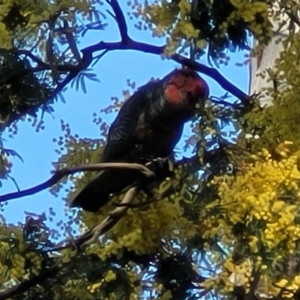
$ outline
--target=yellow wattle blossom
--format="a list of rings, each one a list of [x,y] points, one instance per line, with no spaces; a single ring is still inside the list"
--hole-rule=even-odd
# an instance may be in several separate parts
[[[112,281],[116,279],[116,273],[111,270],[109,270],[105,276],[104,279],[107,283],[108,282]]]
[[[180,9],[181,14],[184,16],[188,15],[190,13],[191,9],[191,5],[189,1],[185,0],[180,0],[180,1],[178,5],[178,6]]]
[[[260,271],[259,291],[260,295],[276,296],[280,290],[273,285],[274,281],[269,277],[278,274],[279,267],[288,259],[288,255],[295,253],[300,239],[300,183],[299,179],[300,173],[297,167],[297,156],[287,156],[283,159],[276,161],[272,160],[268,151],[264,148],[260,154],[263,159],[257,160],[253,163],[249,164],[246,172],[238,174],[234,177],[226,176],[215,177],[213,183],[218,189],[218,199],[207,206],[207,213],[200,221],[203,226],[203,237],[217,239],[232,251],[237,251],[241,257],[250,258],[251,263],[246,266],[241,263],[219,257],[217,261],[222,267],[222,272],[218,275],[205,281],[202,285],[206,288],[218,288],[226,294],[232,290],[234,286],[241,285],[248,289],[253,279],[251,273],[253,268]],[[220,212],[208,217],[209,211],[221,207]],[[298,279],[297,275],[288,286],[295,291],[295,283]],[[291,293],[285,292],[285,298],[290,297]],[[283,283],[283,277],[278,282]]]
[[[103,282],[102,281],[94,284],[93,284],[90,286],[88,288],[91,293],[93,293],[98,289],[100,288]]]
[[[249,239],[250,237],[250,241],[248,243],[249,247],[250,245],[250,249],[253,253],[257,253],[258,251],[258,245],[259,239],[255,236],[250,236]]]

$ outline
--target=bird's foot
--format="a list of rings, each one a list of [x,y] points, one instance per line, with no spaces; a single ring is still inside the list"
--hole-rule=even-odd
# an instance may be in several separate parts
[[[169,157],[164,157],[166,158],[157,157],[159,158],[156,158],[147,163],[146,166],[148,168],[156,174],[156,177],[162,178],[169,177],[172,175],[173,168],[173,164]]]

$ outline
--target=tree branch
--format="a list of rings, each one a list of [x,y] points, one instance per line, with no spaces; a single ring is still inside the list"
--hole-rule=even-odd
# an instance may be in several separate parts
[[[180,64],[191,68],[212,78],[221,85],[220,86],[235,96],[243,102],[248,102],[250,99],[249,95],[248,95],[231,83],[214,68],[209,67],[203,64],[190,60],[190,59],[178,54],[174,54],[169,57]],[[119,42],[100,42],[91,46],[81,49],[82,53],[93,53],[97,51],[108,50],[106,51],[121,50],[134,50],[157,55],[163,55],[166,46],[157,46],[135,41],[128,37],[127,43]]]
[[[55,277],[56,274],[62,269],[60,265],[55,264],[54,266],[43,272],[38,275],[37,275],[30,279],[20,283],[16,285],[1,292],[0,293],[0,300],[3,300],[11,298],[17,295],[25,292],[34,286],[40,284],[46,280],[51,277]],[[64,263],[65,267],[68,264]]]
[[[112,14],[108,11],[108,12],[116,21],[120,32],[122,43],[126,44],[130,38],[129,39],[128,32],[127,24],[125,18],[125,17],[119,4],[117,0],[107,0],[106,2],[110,5],[113,10],[115,14],[114,15]]]
[[[55,184],[65,176],[68,175],[83,171],[97,171],[105,169],[130,169],[137,170],[147,177],[151,177],[155,176],[155,173],[143,165],[134,163],[127,163],[120,162],[116,163],[100,163],[96,164],[80,165],[75,167],[67,168],[61,170],[55,171],[53,176],[49,179],[42,183],[31,188],[24,190],[10,193],[0,196],[0,203],[6,201],[19,198],[30,195],[32,195],[50,187]]]
[[[98,238],[100,236],[111,229],[125,214],[130,207],[132,203],[137,192],[137,187],[131,187],[126,193],[121,203],[120,202],[121,206],[119,206],[109,213],[105,219],[99,224],[75,240],[68,244],[62,247],[56,247],[51,251],[56,251],[68,248],[71,246],[75,246],[77,249],[86,247],[91,244],[95,242]]]
[[[25,57],[27,56],[39,66],[48,67],[48,64],[44,62],[39,58],[32,53],[31,51],[27,50],[18,50],[17,53],[19,55],[24,55]],[[50,69],[50,66],[49,67]]]
[[[82,53],[93,53],[97,51],[104,50],[110,51],[115,50],[135,50],[140,51],[145,53],[149,53],[159,55],[165,54],[164,53],[166,46],[156,46],[148,44],[135,41],[130,38],[128,34],[128,30],[124,14],[121,9],[119,5],[117,0],[106,0],[112,8],[115,14],[114,17],[118,25],[121,37],[121,42],[110,43],[106,43],[102,41],[94,45],[81,49]],[[191,68],[204,74],[212,78],[218,82],[223,88],[235,96],[239,99],[244,102],[249,102],[250,97],[230,82],[224,77],[215,69],[196,62],[181,55],[177,54],[170,55],[170,58],[178,63]]]

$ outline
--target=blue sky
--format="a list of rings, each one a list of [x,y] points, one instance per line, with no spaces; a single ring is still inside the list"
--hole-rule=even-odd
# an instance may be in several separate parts
[[[53,169],[52,162],[57,161],[58,156],[55,152],[56,145],[51,141],[60,135],[60,119],[70,124],[72,133],[76,133],[82,137],[95,138],[99,137],[99,128],[92,121],[93,112],[99,113],[101,109],[108,105],[112,96],[122,98],[122,90],[128,89],[126,79],[136,82],[137,86],[143,85],[152,77],[162,77],[179,65],[172,61],[162,60],[159,56],[133,51],[114,51],[105,55],[94,68],[94,72],[98,75],[99,83],[87,80],[87,94],[72,89],[70,85],[64,95],[66,104],[59,101],[54,105],[55,111],[53,115],[45,115],[44,119],[46,126],[45,130],[37,133],[28,122],[18,122],[18,134],[13,138],[9,138],[7,132],[4,133],[5,147],[15,150],[23,157],[24,163],[14,157],[12,175],[21,189],[29,188],[49,178]],[[25,222],[25,211],[40,214],[44,212],[49,213],[49,207],[53,207],[57,214],[54,220],[55,223],[64,218],[64,203],[61,196],[56,198],[47,190],[34,195],[10,201],[6,207],[3,214],[8,223]],[[248,67],[236,67],[235,63],[244,61],[244,52],[232,54],[228,67],[223,66],[219,70],[227,79],[244,91],[248,92]],[[107,21],[108,25],[104,31],[92,31],[83,38],[79,48],[85,47],[101,40],[108,41],[119,41],[119,35],[118,28],[112,19],[108,17]],[[136,30],[131,21],[127,18],[130,36],[134,39],[152,44],[163,45],[164,39],[154,39],[149,32]],[[225,91],[214,81],[210,78],[203,76],[207,81],[210,87],[211,95],[216,96],[224,95]],[[17,190],[11,181],[4,181],[0,193],[3,194]],[[111,122],[115,115],[101,115],[106,122]]]

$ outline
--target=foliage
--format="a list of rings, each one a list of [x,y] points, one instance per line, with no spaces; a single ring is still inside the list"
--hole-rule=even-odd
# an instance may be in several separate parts
[[[102,14],[91,1],[39,1],[27,0],[29,1],[7,0],[0,4],[1,13],[0,18],[1,54],[1,85],[0,89],[1,97],[0,112],[1,130],[28,113],[35,116],[41,107],[43,112],[53,112],[52,104],[62,88],[61,84],[69,75],[68,82],[72,80],[81,70],[78,66],[81,60],[81,55],[76,45],[81,37],[86,33],[88,24],[92,23],[95,28],[100,29],[104,27],[100,19]],[[22,95],[18,95],[19,90],[23,91]],[[26,86],[28,92],[24,92]],[[87,25],[82,25],[84,21]]]
[[[274,89],[267,88],[261,91],[263,95],[270,96],[274,99],[274,105],[263,109],[257,106],[254,110],[245,116],[246,129],[248,133],[261,136],[262,138],[256,141],[253,145],[254,151],[266,146],[269,149],[275,148],[278,143],[286,140],[293,141],[297,150],[300,145],[300,139],[298,127],[299,119],[299,85],[298,81],[299,71],[299,56],[298,52],[299,42],[299,33],[295,33],[285,41],[286,48],[282,52],[280,57],[277,62],[277,66],[276,70],[269,70],[268,74],[260,74],[261,79],[268,75],[270,80],[274,82]]]
[[[216,64],[224,62],[224,52],[228,50],[235,51],[238,49],[249,49],[248,36],[250,32],[260,43],[267,43],[271,37],[271,28],[268,17],[269,1],[250,1],[246,0],[242,1],[226,0],[213,1],[197,0],[193,1],[185,0],[175,0],[171,1],[158,1],[145,7],[143,11],[140,6],[138,11],[143,13],[143,17],[153,31],[154,35],[169,35],[169,40],[167,53],[172,53],[175,49],[179,48],[183,51],[192,44],[195,44],[198,51],[208,45],[208,53]]]
[[[0,108],[1,112],[0,117],[1,123],[5,123],[10,118],[12,114],[18,115],[29,111],[30,108],[36,106],[41,100],[46,98],[50,92],[45,83],[40,83],[35,75],[31,71],[29,62],[25,59],[20,59],[16,53],[4,49],[0,49],[1,65],[1,70],[0,74],[1,78],[1,88],[0,86],[1,99]]]
[[[197,299],[213,297],[228,299],[298,299],[300,280],[300,271],[298,258],[300,251],[300,189],[298,120],[299,110],[299,73],[298,63],[299,35],[292,30],[285,43],[285,48],[276,64],[277,68],[260,76],[267,76],[276,83],[274,87],[250,98],[232,101],[225,96],[221,98],[211,97],[207,102],[204,115],[193,121],[191,135],[186,142],[186,148],[193,149],[193,158],[176,161],[170,169],[170,177],[152,184],[149,191],[140,192],[125,216],[96,242],[82,250],[58,242],[68,239],[75,243],[75,235],[87,231],[105,218],[125,194],[114,195],[108,205],[95,214],[79,211],[69,212],[67,221],[57,224],[58,230],[50,230],[44,223],[56,213],[52,211],[42,216],[29,215],[24,225],[14,226],[0,220],[0,289],[5,290],[14,285],[26,283],[22,292],[13,292],[14,299],[61,299],[62,295],[66,299],[139,299],[144,297],[162,299]],[[30,1],[7,1],[1,4],[0,36],[3,41],[1,73],[1,116],[5,121],[13,111],[20,116],[29,113],[31,102],[35,113],[40,106],[35,104],[40,95],[43,103],[51,106],[53,97],[68,83],[84,87],[82,75],[95,81],[95,76],[86,70],[92,60],[85,65],[83,57],[100,49],[88,48],[78,56],[77,39],[86,32],[87,27],[78,23],[96,20],[95,28],[103,30],[103,23],[99,21],[100,11],[95,8],[94,2],[78,1],[41,2],[37,5]],[[270,40],[272,31],[267,12],[273,5],[273,1],[181,1],[152,1],[144,7],[132,2],[134,13],[158,35],[164,34],[168,40],[165,54],[173,56],[175,50],[179,52],[194,44],[215,61],[221,63],[227,50],[246,49],[249,32],[258,40],[260,50]],[[108,125],[95,113],[94,122],[100,129],[98,140],[84,139],[73,133],[68,124],[61,122],[62,136],[54,140],[61,158],[53,164],[56,169],[87,163],[97,162],[104,146]],[[67,202],[93,177],[92,172],[78,175],[70,175],[72,185],[68,190]],[[114,1],[109,1],[116,15],[123,42],[131,42],[127,35],[127,27]],[[15,76],[14,83],[31,87],[26,95],[33,95],[25,99],[22,94],[14,94],[8,82],[10,76]],[[7,175],[9,164],[8,155],[17,155],[1,146],[0,172]],[[298,12],[298,4],[287,1],[278,2],[291,17]],[[274,100],[272,106],[265,108],[259,107],[258,98],[270,94]],[[73,37],[64,44],[61,40],[60,30],[66,29],[66,20]],[[117,111],[123,100],[114,99],[112,104],[101,113]],[[67,181],[67,177],[51,189],[56,196]],[[162,199],[146,203],[161,193],[165,195]],[[39,37],[49,34],[46,42]],[[112,44],[116,47],[126,47],[121,43]],[[38,286],[29,282],[40,279]]]

